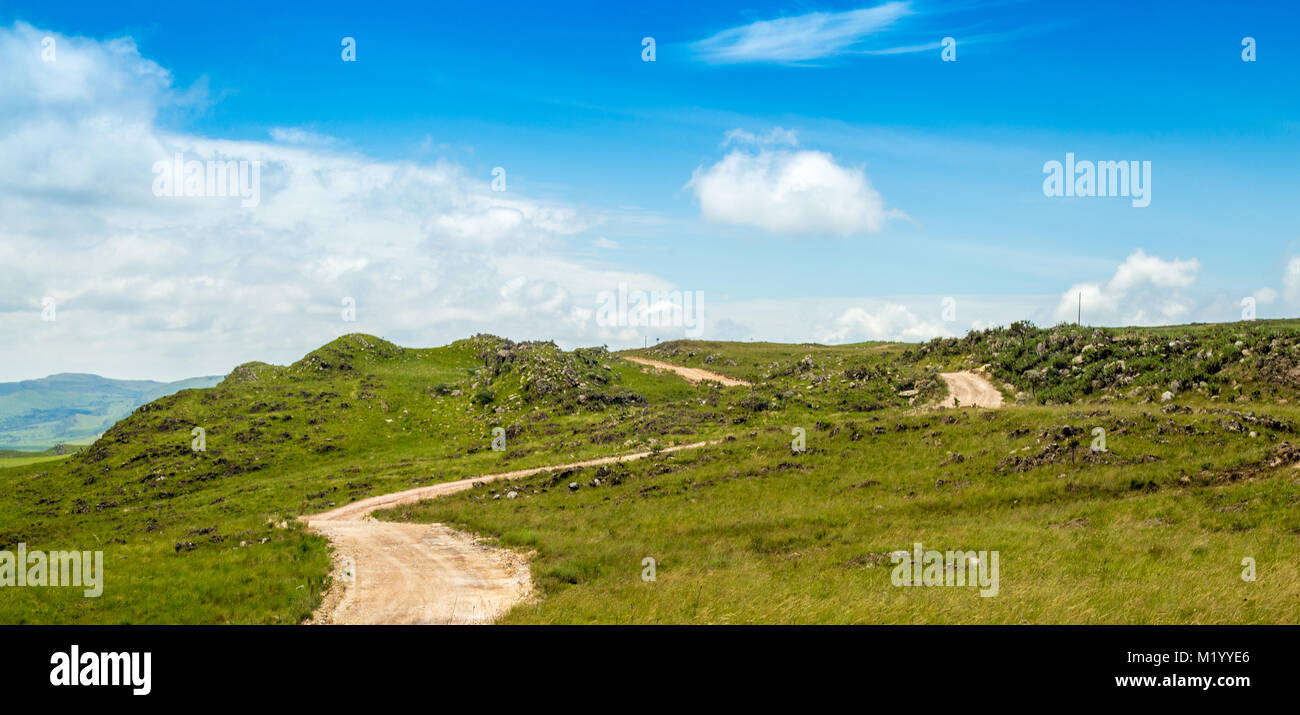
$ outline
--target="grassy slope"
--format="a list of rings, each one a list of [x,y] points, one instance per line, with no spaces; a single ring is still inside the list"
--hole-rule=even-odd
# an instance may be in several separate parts
[[[1151,328],[1102,329],[1064,325],[1042,330],[1020,322],[1007,328],[968,333],[964,338],[936,339],[915,349],[918,359],[936,360],[953,368],[988,364],[997,378],[1010,382],[1022,391],[1020,400],[1059,405],[1080,400],[1160,400],[1166,391],[1182,396],[1240,402],[1287,403],[1300,389],[1300,320],[1268,320],[1260,321]]]
[[[291,366],[243,365],[216,389],[183,391],[141,409],[66,463],[0,471],[0,548],[104,548],[109,572],[104,598],[84,600],[69,590],[0,589],[0,622],[298,622],[317,605],[329,565],[325,542],[296,528],[292,517],[373,494],[479,474],[612,454],[655,444],[730,437],[722,445],[598,471],[533,479],[519,486],[520,500],[493,499],[507,488],[496,486],[391,512],[389,518],[452,521],[537,554],[533,568],[544,598],[509,617],[520,622],[1152,621],[1181,622],[1295,621],[1300,613],[1296,459],[1279,445],[1295,440],[1296,406],[1237,402],[1193,390],[1177,399],[1190,413],[1120,394],[1110,404],[1011,407],[994,415],[935,413],[908,406],[941,396],[938,369],[987,360],[949,348],[674,342],[634,353],[755,380],[754,389],[689,384],[595,350],[563,354],[549,345],[516,345],[483,336],[435,349],[402,349],[368,336],[345,336]],[[972,589],[892,588],[886,554],[920,540],[929,548],[998,549],[1002,554],[1002,594],[983,600]],[[1107,427],[1110,453],[1098,458],[1086,450],[1092,426]],[[809,451],[795,456],[788,449],[792,426],[806,428]],[[1260,580],[1247,584],[1238,577],[1244,555],[1258,559]],[[641,560],[648,555],[659,561],[658,582],[641,582]],[[491,427],[508,429],[509,450],[490,451]],[[189,450],[194,425],[207,429],[207,452]],[[1246,409],[1278,416],[1276,420],[1247,416]]]
[[[406,350],[369,336],[345,336],[286,368],[254,363],[239,367],[216,389],[182,391],[141,408],[64,464],[6,468],[0,477],[0,550],[25,542],[30,549],[104,549],[108,583],[101,599],[83,599],[72,589],[0,589],[0,623],[45,622],[283,623],[300,621],[316,607],[327,577],[328,557],[325,540],[301,531],[293,518],[366,496],[478,474],[603,455],[645,445],[652,435],[665,442],[716,434],[722,418],[716,408],[705,405],[717,391],[643,373],[619,360],[581,361],[550,346],[508,347],[513,362],[486,368],[482,355],[504,348],[498,339],[482,338],[428,350]],[[629,393],[654,400],[661,409],[652,412],[641,404],[605,403]],[[494,425],[508,429],[508,451],[489,449]],[[206,452],[191,451],[194,426],[206,429]],[[485,389],[494,394],[485,405],[473,399]]]

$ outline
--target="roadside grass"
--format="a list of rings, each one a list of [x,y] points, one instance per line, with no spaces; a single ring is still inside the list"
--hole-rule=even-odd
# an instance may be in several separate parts
[[[1292,456],[1270,467],[1284,440],[1295,440],[1293,408],[1281,429],[1258,428],[1256,438],[1219,426],[1217,413],[1166,414],[1157,409],[1122,406],[1089,414],[1062,407],[873,414],[865,420],[835,419],[808,433],[807,452],[792,454],[784,425],[758,426],[720,445],[622,465],[489,485],[461,494],[378,513],[379,518],[453,524],[537,552],[531,567],[543,597],[513,610],[506,623],[1291,623],[1300,620],[1300,512],[1297,508],[1300,474]],[[891,585],[891,551],[910,550],[916,541],[926,549],[1000,552],[1000,592],[984,599],[975,587],[898,587]],[[1092,426],[1108,429],[1108,452],[1096,455],[1089,450]],[[1245,557],[1257,560],[1257,581],[1241,580]],[[645,557],[656,559],[657,580],[642,581]],[[1020,472],[1015,457],[1043,459]],[[499,499],[506,490],[518,491],[518,499]]]

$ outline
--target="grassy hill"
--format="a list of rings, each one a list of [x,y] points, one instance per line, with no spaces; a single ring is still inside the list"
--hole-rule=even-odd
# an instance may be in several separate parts
[[[572,351],[481,335],[438,348],[407,349],[368,335],[346,335],[288,366],[243,364],[213,388],[169,394],[139,409],[67,461],[0,469],[0,547],[104,549],[108,584],[99,600],[59,589],[0,589],[0,622],[297,623],[313,612],[327,583],[327,543],[300,528],[294,518],[367,496],[480,474],[559,463],[708,438],[717,446],[481,488],[380,514],[381,518],[453,523],[530,552],[540,598],[509,615],[516,622],[1293,622],[1300,612],[1300,484],[1296,392],[1281,376],[1295,333],[1290,323],[1145,330],[1040,329],[1025,325],[923,344],[798,345],[681,341],[627,353],[707,369],[753,382],[753,388],[688,383],[597,348]],[[1001,592],[989,599],[968,588],[901,588],[890,585],[890,554],[920,541],[928,548],[1000,551]],[[931,408],[946,393],[939,371],[986,364],[1015,403],[999,411]],[[507,451],[490,449],[493,427],[506,429]],[[1094,428],[1106,430],[1107,452],[1090,450]],[[1119,359],[1128,382],[1099,378]],[[791,431],[806,431],[807,451],[791,451]],[[641,580],[646,556],[657,560],[657,580]],[[1246,557],[1257,562],[1257,581],[1240,579]],[[192,450],[195,427],[203,428],[206,451]],[[492,499],[513,488],[519,499]]]
[[[161,397],[184,389],[210,387],[220,381],[221,377],[202,377],[167,383],[143,380],[115,380],[88,374],[63,373],[39,379],[0,384],[0,449],[31,451],[41,451],[60,444],[88,443],[137,407]]]
[[[1020,399],[1046,404],[1062,404],[1074,401],[1161,400],[1167,391],[1173,396],[1243,403],[1262,400],[1284,404],[1300,391],[1300,320],[1265,320],[1246,322],[1150,328],[1092,328],[1064,325],[1045,330],[1025,323],[967,334],[963,339],[936,339],[917,348],[918,357],[937,359],[955,368],[989,364],[995,375],[1023,392]]]

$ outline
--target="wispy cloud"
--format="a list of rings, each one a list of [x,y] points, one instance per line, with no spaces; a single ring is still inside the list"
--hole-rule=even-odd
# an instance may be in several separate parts
[[[873,7],[833,13],[820,12],[757,22],[725,30],[711,37],[691,43],[690,47],[702,60],[718,64],[756,62],[795,63],[831,57],[853,50],[869,36],[886,31],[899,19],[912,13],[910,2],[892,1]]]
[[[313,146],[326,146],[338,144],[337,138],[317,133],[313,131],[299,127],[275,127],[270,129],[269,133],[273,140],[280,143]]]
[[[940,49],[944,36],[955,36],[963,46],[1008,40],[1049,29],[1052,25],[995,29],[988,20],[973,17],[972,13],[989,8],[989,3],[961,3],[938,6],[924,6],[912,0],[892,0],[875,6],[839,12],[816,12],[755,22],[727,29],[687,45],[698,59],[714,64],[766,63],[800,65],[847,55],[894,55],[934,51]],[[966,22],[953,22],[959,16],[968,18]]]

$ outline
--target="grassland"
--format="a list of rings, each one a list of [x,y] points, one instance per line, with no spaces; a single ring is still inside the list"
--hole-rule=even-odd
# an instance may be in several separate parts
[[[993,330],[953,342],[833,346],[688,341],[631,353],[753,381],[753,388],[686,383],[596,349],[562,352],[554,346],[479,336],[440,348],[408,349],[368,336],[345,336],[287,367],[245,364],[214,389],[182,391],[142,407],[72,459],[0,470],[0,548],[104,548],[108,573],[104,597],[86,600],[70,590],[0,589],[0,622],[298,623],[314,610],[328,579],[328,544],[297,527],[294,517],[372,495],[490,472],[559,463],[703,439],[722,440],[715,447],[488,487],[380,514],[387,519],[453,523],[533,554],[539,597],[507,617],[518,623],[963,622],[1295,622],[1300,616],[1300,482],[1296,394],[1279,357],[1293,354],[1294,325],[1233,325],[1164,330],[1158,344],[1196,340],[1196,348],[1157,350],[1154,331],[1104,331],[1107,358],[1092,357],[1103,337],[1077,328]],[[974,588],[892,587],[889,554],[920,541],[926,548],[1000,551],[999,595],[982,599]],[[996,411],[930,409],[945,391],[938,371],[986,364],[1015,405]],[[1131,383],[1111,384],[1078,377],[1120,359],[1136,365]],[[1230,346],[1237,351],[1214,370],[1203,354]],[[507,451],[490,449],[493,427],[507,431]],[[1090,450],[1096,427],[1106,430],[1107,452]],[[791,450],[793,428],[806,431],[807,450]],[[656,560],[656,581],[641,580],[646,556]],[[1257,581],[1240,578],[1247,556],[1257,563]],[[205,429],[206,451],[193,451],[193,427]],[[1254,360],[1265,345],[1274,362]]]
[[[11,467],[25,466],[50,462],[56,462],[68,458],[70,454],[64,455],[15,456],[0,456],[0,469]]]
[[[62,463],[16,467],[0,471],[0,549],[104,549],[107,581],[103,597],[84,600],[72,589],[0,589],[0,623],[297,623],[318,605],[330,567],[326,541],[301,530],[294,518],[367,496],[494,471],[540,465],[720,434],[722,392],[649,375],[598,350],[564,354],[550,344],[517,345],[490,336],[461,341],[443,348],[408,350],[370,336],[345,336],[285,368],[255,363],[238,367],[216,388],[182,391],[143,406],[92,445]],[[508,450],[491,450],[492,428],[506,429]],[[204,451],[196,451],[194,428],[203,428]]]
[[[996,412],[885,414],[808,424],[807,452],[792,453],[788,425],[755,426],[714,449],[497,486],[390,511],[386,519],[447,522],[496,537],[505,546],[536,551],[534,567],[542,597],[509,616],[514,623],[1213,623],[1294,622],[1300,613],[1300,576],[1297,572],[1300,478],[1282,438],[1294,438],[1292,421],[1257,430],[1256,437],[1221,426],[1238,418],[1206,411],[1168,414],[1136,407],[1080,412],[1067,408],[1034,407]],[[890,585],[891,551],[910,550],[916,541],[928,548],[1000,551],[1000,593],[984,599],[972,588],[900,588]],[[1093,426],[1108,429],[1108,453],[1093,453],[1085,435]],[[1241,580],[1243,557],[1255,558],[1260,576],[1254,583]],[[641,580],[645,557],[656,560],[657,580]],[[512,501],[492,498],[513,489],[521,496]]]

